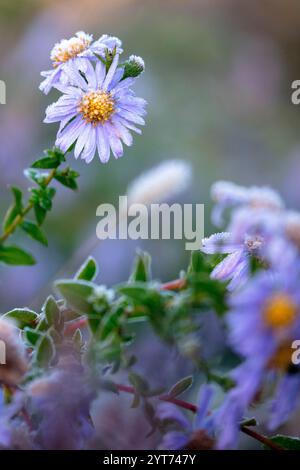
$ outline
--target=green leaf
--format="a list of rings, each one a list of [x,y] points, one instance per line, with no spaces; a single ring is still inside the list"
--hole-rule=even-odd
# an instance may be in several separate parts
[[[44,313],[42,313],[39,317],[39,321],[37,327],[36,326],[37,331],[45,332],[46,331],[49,329],[49,326]]]
[[[37,348],[35,358],[37,364],[41,367],[45,367],[49,366],[52,360],[54,359],[55,355],[55,348],[54,343],[51,337],[47,335],[43,335],[39,341],[37,345]]]
[[[3,318],[8,318],[14,320],[19,328],[23,329],[26,326],[34,324],[37,318],[38,318],[38,314],[32,310],[25,308],[16,308],[8,312],[3,315]]]
[[[94,258],[90,256],[83,264],[79,269],[75,276],[76,279],[82,280],[91,281],[96,277],[98,270],[98,268],[97,263]]]
[[[59,149],[55,149],[53,150],[49,150],[45,151],[46,156],[42,158],[35,161],[31,166],[31,168],[44,169],[56,169],[65,159],[64,155]]]
[[[43,208],[37,203],[35,204],[34,205],[34,211],[37,223],[39,224],[37,225],[42,225],[43,221],[44,222],[47,212],[44,208]]]
[[[130,280],[134,282],[147,282],[150,280],[151,276],[150,268],[151,264],[151,257],[148,253],[144,252],[139,252],[136,257],[132,274]]]
[[[278,434],[269,438],[271,441],[279,445],[284,449],[289,450],[300,450],[300,439],[296,437],[286,436]],[[267,449],[270,449],[266,446],[263,446]]]
[[[52,206],[52,199],[54,198],[56,191],[54,188],[46,187],[41,187],[37,188],[30,188],[30,190],[32,194],[30,200],[34,205],[38,204],[41,208],[47,211],[51,210]]]
[[[23,209],[22,198],[23,197],[22,192],[18,187],[11,187],[11,190],[13,194],[14,198],[14,204],[11,205],[7,211],[7,212],[4,218],[3,225],[3,230],[6,231],[11,225],[14,221],[17,216],[21,213]]]
[[[20,248],[16,246],[1,246],[0,244],[0,262],[2,262],[9,265],[33,265],[35,264],[35,260],[32,255]]]
[[[35,346],[43,334],[41,332],[29,327],[25,327],[24,330],[24,335],[26,340],[31,346]]]
[[[76,180],[79,177],[79,173],[75,172],[75,171],[68,167],[68,168],[56,173],[54,177],[56,180],[65,186],[73,190],[75,190],[78,188]]]
[[[196,250],[191,252],[191,256],[190,263],[188,270],[188,273],[198,273],[209,272],[209,268],[204,256],[202,252]]]
[[[56,327],[56,328],[60,327],[61,321],[61,315],[59,307],[57,305],[56,301],[53,296],[49,296],[46,301],[43,307],[43,311],[45,312],[45,316],[48,324],[50,326],[52,325]]]
[[[9,207],[5,215],[3,222],[3,230],[6,231],[11,226],[15,219],[19,214],[19,211],[15,205],[13,205]]]
[[[60,280],[55,283],[56,287],[72,308],[77,311],[84,314],[94,314],[94,310],[92,305],[89,299],[94,292],[95,285],[87,281],[81,280]]]
[[[28,168],[24,170],[24,174],[26,177],[28,179],[33,182],[34,182],[39,185],[43,185],[44,184],[47,177],[48,177],[48,173],[42,172],[39,170],[32,168]]]
[[[173,386],[172,387],[169,392],[169,395],[173,397],[176,397],[180,395],[189,389],[193,383],[193,377],[191,376],[187,376],[179,381]]]
[[[12,192],[15,200],[15,205],[18,211],[21,212],[23,208],[22,199],[23,195],[21,189],[17,187],[12,186],[11,189]]]
[[[143,303],[145,299],[147,299],[149,295],[149,287],[141,283],[133,283],[135,284],[131,284],[121,285],[118,289],[119,293],[122,294],[139,303]]]
[[[48,245],[48,242],[46,237],[42,230],[37,225],[30,221],[26,220],[22,222],[21,227],[31,238],[37,241],[46,246]]]

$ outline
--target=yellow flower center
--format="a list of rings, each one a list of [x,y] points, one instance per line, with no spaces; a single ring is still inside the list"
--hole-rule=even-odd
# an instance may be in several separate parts
[[[110,93],[103,91],[91,91],[85,94],[81,100],[79,104],[78,110],[82,115],[84,120],[95,125],[105,122],[110,119],[115,110],[115,103]]]
[[[55,67],[62,63],[66,62],[71,59],[77,56],[84,51],[90,46],[91,42],[91,38],[86,36],[81,36],[79,37],[75,37],[68,40],[64,40],[55,46],[51,54],[51,58],[53,62],[53,66]]]
[[[295,319],[297,312],[296,304],[291,300],[287,294],[278,293],[269,299],[265,307],[264,312],[264,318],[267,325],[273,329],[277,329],[283,327],[287,327],[291,325]]]
[[[286,342],[279,346],[273,357],[271,359],[268,365],[270,369],[278,369],[282,371],[286,371],[289,367],[291,364],[292,355],[293,351],[291,347],[292,342]]]

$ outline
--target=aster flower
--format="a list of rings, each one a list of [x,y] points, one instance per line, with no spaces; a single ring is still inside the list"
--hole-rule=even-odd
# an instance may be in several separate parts
[[[207,254],[224,254],[228,255],[213,269],[211,276],[213,279],[217,279],[221,281],[226,281],[230,280],[228,287],[229,290],[233,290],[245,283],[249,276],[249,259],[250,255],[258,251],[261,245],[261,240],[256,237],[248,237],[242,242],[234,242],[232,235],[227,232],[223,232],[214,234],[207,238],[203,239],[201,250]]]
[[[116,159],[123,155],[123,142],[128,146],[132,145],[133,140],[130,130],[140,133],[142,132],[135,125],[144,125],[145,123],[142,117],[145,113],[145,100],[136,97],[130,88],[135,82],[135,78],[127,78],[122,80],[123,68],[118,68],[119,57],[117,53],[108,71],[103,63],[99,60],[94,68],[88,61],[84,79],[73,63],[67,64],[65,71],[73,85],[58,85],[57,87],[63,94],[58,101],[47,108],[45,122],[61,122],[55,145],[65,152],[70,146],[76,142],[74,153],[76,159],[80,157],[88,163],[92,161],[97,150],[101,162],[106,163],[109,159],[111,150]]]
[[[47,95],[53,86],[54,87],[60,83],[68,83],[69,81],[68,77],[65,73],[65,68],[68,63],[72,63],[85,74],[88,60],[96,60],[96,54],[105,59],[107,54],[112,54],[115,50],[118,54],[122,53],[122,43],[118,38],[106,35],[102,35],[97,41],[93,42],[93,36],[79,30],[71,39],[63,39],[53,47],[50,56],[53,66],[52,70],[41,72],[41,75],[46,78],[40,85],[39,89]]]
[[[230,418],[232,411],[232,403],[235,403],[237,414],[242,415],[266,383],[272,381],[276,389],[270,411],[269,427],[273,429],[286,421],[299,402],[300,371],[291,362],[293,350],[291,346],[294,340],[300,337],[299,259],[293,257],[294,269],[290,263],[276,273],[264,272],[257,275],[240,291],[233,296],[231,301],[232,309],[227,316],[227,323],[229,330],[229,340],[234,351],[241,355],[245,360],[231,375],[237,385],[229,393],[225,401],[221,415],[220,422],[230,420],[231,425],[227,425],[220,434],[219,446],[224,447],[232,443],[232,439],[227,439],[226,432],[234,434],[239,422]]]
[[[208,450],[213,448],[214,444],[213,433],[214,435],[214,416],[210,411],[214,391],[211,385],[205,385],[200,389],[198,410],[192,425],[179,408],[175,405],[168,403],[159,404],[157,411],[157,416],[160,421],[165,422],[172,423],[173,429],[167,432],[164,436],[162,441],[159,446],[159,449],[166,450]],[[176,429],[174,431],[174,424]]]
[[[284,209],[283,201],[280,196],[273,189],[266,187],[258,187],[254,186],[249,188],[237,185],[231,182],[223,181],[218,181],[212,185],[211,192],[211,197],[216,204],[213,211],[212,216],[213,223],[217,226],[223,225],[224,221],[224,213],[226,209],[231,209],[241,207],[248,207],[273,210],[275,211]]]

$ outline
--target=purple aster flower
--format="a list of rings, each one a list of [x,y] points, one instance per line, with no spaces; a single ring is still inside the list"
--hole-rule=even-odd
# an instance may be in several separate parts
[[[236,385],[229,393],[222,406],[217,419],[219,427],[218,447],[223,448],[235,447],[240,420],[243,415],[267,382],[273,382],[275,389],[275,397],[271,403],[269,424],[271,428],[275,428],[287,420],[290,414],[298,404],[299,398],[300,371],[292,364],[292,342],[300,337],[300,320],[299,259],[294,257],[294,269],[289,262],[280,270],[275,273],[268,271],[258,274],[244,288],[233,295],[231,301],[232,309],[226,318],[229,331],[229,342],[233,349],[246,360],[232,372],[232,376]],[[277,384],[278,379],[282,380]]]
[[[193,424],[189,421],[177,406],[169,403],[164,403],[159,405],[157,411],[157,417],[163,422],[172,423],[173,428],[165,434],[159,446],[159,449],[166,450],[178,450],[182,449],[191,450],[203,450],[212,449],[214,445],[214,441],[213,437],[214,431],[214,416],[210,411],[214,390],[211,385],[206,385],[201,388],[198,403],[198,409]]]
[[[212,199],[216,204],[213,211],[212,216],[213,223],[217,226],[222,226],[224,223],[224,211],[227,209],[231,209],[245,206],[255,208],[263,208],[276,211],[283,209],[284,205],[282,200],[276,192],[270,188],[266,187],[256,187],[254,186],[249,188],[237,185],[231,182],[223,181],[218,181],[212,186],[211,193]]]
[[[210,277],[223,281],[231,281],[228,285],[228,290],[233,290],[243,285],[249,277],[250,256],[258,256],[263,242],[261,237],[257,235],[250,236],[246,234],[242,240],[234,240],[233,234],[226,232],[214,234],[202,241],[202,251],[207,254],[228,254],[213,270]]]
[[[40,85],[39,89],[47,95],[53,86],[54,87],[60,83],[69,84],[69,79],[65,72],[66,64],[73,63],[80,70],[85,73],[87,66],[88,60],[96,60],[96,54],[101,56],[104,59],[107,53],[112,54],[114,50],[119,54],[123,52],[121,48],[122,44],[118,38],[106,35],[101,36],[97,41],[93,42],[93,36],[81,31],[76,33],[74,37],[62,40],[54,46],[51,52],[50,57],[53,64],[53,69],[48,71],[41,72],[41,75],[46,78]]]
[[[212,271],[212,278],[218,279],[222,281],[230,281],[227,289],[232,290],[242,287],[248,279],[250,274],[250,265],[251,259],[255,258],[267,267],[275,271],[282,269],[284,264],[294,265],[293,261],[299,251],[298,238],[300,241],[300,218],[297,213],[273,211],[268,209],[262,208],[243,207],[234,210],[228,228],[228,232],[217,233],[207,238],[202,241],[202,251],[208,254],[228,254]],[[284,252],[285,256],[281,256]]]
[[[57,136],[56,145],[65,152],[76,141],[74,153],[76,159],[80,157],[88,163],[92,161],[97,150],[102,164],[109,160],[111,150],[116,159],[123,155],[123,142],[128,146],[132,145],[133,139],[129,130],[142,133],[136,126],[145,124],[142,116],[146,114],[145,109],[146,101],[141,98],[136,97],[130,88],[135,82],[135,78],[127,78],[122,81],[122,68],[118,68],[119,57],[117,53],[107,73],[103,62],[98,61],[95,68],[88,61],[84,79],[73,63],[68,64],[65,70],[74,86],[64,85],[57,86],[64,94],[54,103],[47,108],[45,122],[61,122],[59,131]]]

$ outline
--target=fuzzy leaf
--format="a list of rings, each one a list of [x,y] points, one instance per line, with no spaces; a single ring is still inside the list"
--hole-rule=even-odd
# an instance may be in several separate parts
[[[91,283],[87,281],[79,280],[60,280],[55,283],[56,287],[72,308],[81,313],[86,314],[93,314],[94,312],[92,305],[89,300],[94,291],[95,286]]]
[[[54,325],[55,327],[59,327],[61,320],[61,315],[60,310],[53,296],[49,296],[46,301],[43,307],[43,308],[48,325]]]
[[[37,346],[36,354],[35,359],[37,363],[40,367],[45,367],[49,366],[55,355],[55,348],[54,343],[51,337],[47,335],[43,335],[40,340]]]
[[[169,395],[173,397],[177,397],[190,388],[193,382],[193,377],[191,376],[187,376],[179,381],[173,386],[169,392]]]
[[[149,254],[144,252],[139,252],[136,257],[132,274],[130,280],[134,282],[147,282],[150,280],[151,276],[150,270],[151,262],[151,258]]]
[[[96,277],[98,270],[97,264],[94,258],[90,256],[83,264],[79,269],[76,275],[75,274],[75,278],[80,280],[91,281]]]
[[[30,345],[35,346],[40,338],[41,338],[42,334],[41,332],[29,327],[25,327],[24,330],[25,339]]]
[[[38,318],[38,314],[35,312],[29,309],[25,308],[16,308],[4,314],[2,318],[6,318],[14,320],[19,328],[23,329],[26,326],[34,324],[37,318]]]

